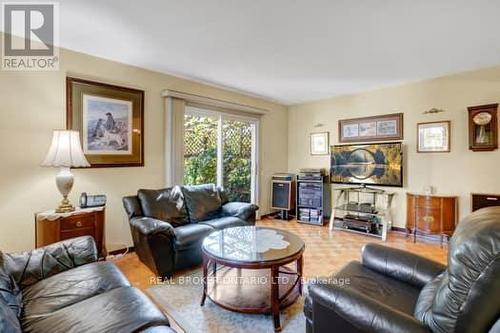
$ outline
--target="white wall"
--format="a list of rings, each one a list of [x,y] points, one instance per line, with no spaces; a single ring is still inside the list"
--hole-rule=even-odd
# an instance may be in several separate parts
[[[405,177],[403,189],[386,188],[397,192],[394,202],[394,226],[405,227],[406,211],[405,193],[409,191],[422,192],[426,185],[434,186],[439,194],[451,194],[460,196],[459,201],[460,218],[470,213],[470,192],[500,193],[500,151],[486,152],[473,152],[468,149],[468,106],[500,102],[500,67],[487,69],[363,93],[293,106],[289,108],[288,144],[288,166],[291,173],[305,167],[329,167],[329,156],[317,157],[309,155],[309,133],[317,131],[329,131],[331,144],[338,144],[338,120],[343,119],[400,112],[404,112]],[[436,120],[451,120],[451,153],[416,154],[416,123]],[[445,113],[424,115],[424,111],[434,107],[445,109]],[[326,125],[319,128],[313,127],[319,123]]]
[[[108,198],[106,217],[106,239],[109,250],[132,245],[127,219],[120,200],[124,195],[133,194],[140,188],[161,188],[164,184],[164,122],[165,104],[160,92],[165,89],[172,89],[272,110],[261,120],[261,207],[264,214],[269,212],[269,184],[271,173],[287,170],[287,118],[286,107],[255,98],[182,79],[66,50],[60,50],[61,67],[59,72],[0,72],[0,250],[15,251],[33,248],[35,236],[34,212],[55,208],[61,199],[55,185],[56,169],[39,167],[49,147],[53,129],[65,128],[65,76],[73,76],[145,90],[145,166],[136,168],[79,169],[74,171],[75,184],[70,198],[75,205],[81,192],[106,194]]]

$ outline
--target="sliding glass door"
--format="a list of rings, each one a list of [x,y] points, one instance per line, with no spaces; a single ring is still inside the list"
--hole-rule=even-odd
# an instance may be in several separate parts
[[[227,191],[233,201],[252,202],[252,159],[253,139],[254,125],[246,121],[236,120],[222,119],[222,148],[223,156],[222,161],[223,165],[222,172],[222,184]]]
[[[257,183],[256,179],[257,171],[257,141],[258,119],[236,116],[224,113],[188,107],[185,115],[184,138],[184,184],[191,184],[214,183],[225,188],[230,200],[256,203]]]
[[[208,183],[217,183],[217,166],[218,126],[218,117],[204,115],[186,114],[184,121],[184,184],[188,184],[192,185]]]

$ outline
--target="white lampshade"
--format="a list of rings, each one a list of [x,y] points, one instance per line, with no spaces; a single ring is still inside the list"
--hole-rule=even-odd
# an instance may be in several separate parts
[[[78,131],[64,130],[54,130],[53,135],[52,142],[44,161],[41,165],[49,167],[89,167],[90,165],[85,156],[82,150],[80,140],[80,136]]]

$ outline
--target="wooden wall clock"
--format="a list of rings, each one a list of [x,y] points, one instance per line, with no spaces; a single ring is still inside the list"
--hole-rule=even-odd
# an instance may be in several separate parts
[[[487,104],[489,105],[484,105],[468,107],[469,117],[469,149],[473,151],[491,151],[498,148],[498,129],[497,112],[498,104]]]

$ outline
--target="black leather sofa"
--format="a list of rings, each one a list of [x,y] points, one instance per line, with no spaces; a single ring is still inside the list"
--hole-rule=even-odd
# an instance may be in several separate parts
[[[49,332],[53,333],[64,332],[135,332],[160,333],[173,332],[165,315],[138,289],[131,287],[124,275],[110,262],[97,262],[97,250],[94,240],[88,236],[67,240],[27,252],[16,254],[0,253],[0,332],[5,333],[32,332]]]
[[[205,236],[215,230],[238,226],[255,225],[257,206],[252,204],[239,202],[228,202],[224,191],[212,184],[191,186],[178,186],[156,190],[140,189],[136,196],[123,197],[123,203],[129,219],[135,250],[140,260],[159,276],[163,278],[169,278],[177,270],[195,266],[202,262],[201,243]]]
[[[318,279],[309,285],[304,310],[306,317],[306,331],[315,333],[326,332],[381,332],[461,332],[465,333],[500,332],[500,207],[492,207],[476,211],[459,223],[449,244],[448,267],[408,252],[375,244],[367,244],[362,251],[362,262],[352,262],[330,278]]]

